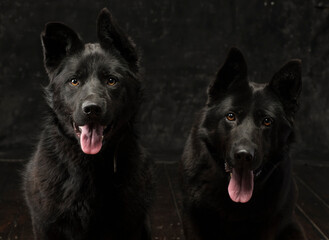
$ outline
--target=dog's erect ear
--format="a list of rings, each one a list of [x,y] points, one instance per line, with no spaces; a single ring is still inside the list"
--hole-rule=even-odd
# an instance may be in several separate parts
[[[107,8],[103,8],[98,16],[97,25],[97,32],[99,40],[101,47],[105,49],[110,50],[116,49],[121,55],[128,63],[130,68],[134,71],[138,72],[138,56],[135,45],[131,39],[127,36],[117,24],[115,20]]]
[[[67,56],[74,54],[80,51],[84,48],[84,44],[77,34],[71,29],[65,25],[61,23],[56,23],[54,22],[46,24],[45,30],[41,34],[41,39],[43,47],[44,61],[45,67],[48,73],[52,73],[60,64],[63,59]]]
[[[280,98],[284,105],[297,106],[298,102],[298,98],[301,92],[302,87],[301,72],[301,60],[295,59],[297,60],[292,60],[287,63],[276,73],[274,75],[272,79],[269,84],[270,89],[276,93]]]
[[[236,48],[231,48],[229,52],[225,62],[218,72],[215,80],[209,85],[208,92],[209,97],[208,102],[212,100],[217,98],[219,95],[227,90],[233,85],[243,82],[247,82],[247,65],[245,60],[240,50]]]

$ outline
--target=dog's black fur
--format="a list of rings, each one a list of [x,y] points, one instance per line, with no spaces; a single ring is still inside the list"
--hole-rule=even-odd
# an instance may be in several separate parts
[[[153,198],[152,162],[139,143],[134,127],[135,116],[141,102],[141,82],[139,70],[139,58],[134,44],[118,26],[107,9],[103,9],[98,16],[97,29],[99,43],[84,44],[79,36],[66,25],[59,23],[48,23],[41,37],[43,46],[45,67],[50,79],[46,92],[49,108],[41,137],[34,155],[27,165],[24,175],[24,188],[26,200],[31,214],[35,239],[121,239],[151,239],[148,218],[148,211]]]
[[[299,60],[292,60],[282,67],[267,84],[258,84],[247,80],[247,67],[244,58],[238,49],[232,47],[224,64],[220,69],[215,80],[210,85],[208,91],[208,102],[201,112],[189,135],[182,158],[185,223],[185,233],[188,240],[194,239],[211,240],[215,239],[236,240],[246,239],[261,240],[275,239],[279,240],[290,239],[304,239],[303,231],[296,222],[294,215],[296,188],[292,177],[291,162],[289,155],[289,147],[293,139],[293,129],[294,117],[298,107],[298,100],[301,90],[301,64]]]

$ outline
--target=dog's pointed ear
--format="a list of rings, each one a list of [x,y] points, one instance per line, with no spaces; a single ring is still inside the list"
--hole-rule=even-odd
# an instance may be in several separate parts
[[[116,49],[124,59],[128,62],[129,66],[133,71],[137,72],[138,68],[139,60],[137,51],[134,43],[122,30],[118,25],[116,21],[112,16],[110,12],[107,8],[103,8],[98,16],[97,25],[97,32],[99,41],[102,48],[107,50],[111,50]]]
[[[52,22],[45,25],[45,30],[41,34],[41,38],[43,49],[44,57],[44,61],[45,67],[48,73],[49,74],[53,72],[60,64],[63,59],[67,56],[74,54],[80,51],[84,48],[84,44],[78,35],[72,29],[61,23]]]
[[[275,73],[272,79],[269,84],[269,88],[278,96],[286,107],[294,107],[295,111],[298,104],[298,98],[301,92],[302,87],[301,72],[301,60],[296,59],[290,61],[283,66],[277,73]]]
[[[209,85],[208,92],[208,102],[209,102],[215,99],[222,93],[229,89],[231,86],[242,82],[247,83],[247,65],[245,60],[240,50],[236,48],[231,48],[226,59],[226,60],[218,72],[215,80]]]

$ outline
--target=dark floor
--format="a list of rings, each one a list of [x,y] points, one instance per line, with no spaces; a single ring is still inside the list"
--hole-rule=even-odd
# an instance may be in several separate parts
[[[299,199],[297,207],[297,214],[300,221],[304,227],[308,237],[311,240],[316,240],[320,239],[329,240],[329,161],[312,161],[311,165],[308,161],[298,160],[295,165],[295,174],[299,190]],[[0,240],[28,239],[33,239],[31,231],[31,225],[26,206],[23,200],[20,185],[20,171],[26,160],[0,152]],[[179,156],[162,157],[157,163],[158,191],[157,201],[152,211],[152,223],[153,239],[164,240],[185,239],[183,235],[181,214],[180,211],[182,198],[178,188],[177,160]]]

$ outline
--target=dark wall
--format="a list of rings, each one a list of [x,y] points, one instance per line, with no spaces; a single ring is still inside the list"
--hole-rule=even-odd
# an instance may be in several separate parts
[[[147,0],[115,0],[111,1],[63,0],[52,1],[0,0],[0,148],[19,148],[32,145],[40,130],[44,105],[42,89],[47,83],[47,77],[43,68],[41,47],[39,37],[45,23],[49,21],[61,21],[75,29],[87,41],[96,41],[96,18],[100,9],[107,6],[140,48],[143,55],[143,66],[145,70],[145,103],[141,109],[140,130],[144,142],[152,152],[173,151],[181,151],[196,112],[206,101],[206,87],[223,61],[230,46],[237,46],[243,51],[248,63],[250,79],[256,81],[268,81],[281,65],[291,58],[301,58],[303,62],[303,89],[300,112],[297,117],[297,137],[296,152],[306,152],[318,155],[328,154],[329,138],[329,82],[329,7],[329,1],[316,1],[294,0],[284,1],[252,0],[246,1],[230,0],[222,1],[216,0],[190,1],[165,0],[161,1]]]

